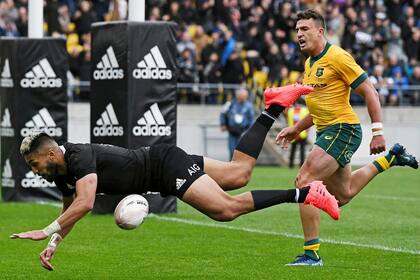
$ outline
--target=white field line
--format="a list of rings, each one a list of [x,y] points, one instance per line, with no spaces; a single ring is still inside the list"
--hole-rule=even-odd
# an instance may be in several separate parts
[[[215,223],[205,222],[194,220],[185,219],[173,217],[162,216],[156,215],[152,213],[147,217],[155,219],[185,224],[203,226],[216,228],[220,228],[245,232],[252,233],[267,235],[280,236],[297,239],[302,239],[302,235],[293,234],[282,232],[267,231],[251,228],[240,227],[232,226],[222,223]],[[384,251],[413,254],[416,255],[420,255],[420,250],[409,249],[405,248],[396,248],[382,245],[378,244],[369,244],[357,243],[349,241],[345,241],[337,240],[326,238],[319,239],[323,242],[333,244],[345,245],[364,248],[374,249]],[[61,207],[61,204],[57,203],[49,202],[42,202],[38,204],[48,205],[56,207]]]
[[[185,224],[202,226],[232,230],[267,235],[280,236],[297,239],[302,239],[302,235],[293,234],[282,232],[267,231],[251,228],[232,226],[223,223],[219,223],[219,224],[186,219],[172,217],[162,216],[151,214],[148,216],[155,219]],[[397,248],[376,244],[368,244],[358,243],[347,241],[336,240],[327,238],[322,238],[321,241],[326,243],[344,245],[373,249],[392,252],[405,253],[417,255],[420,255],[420,251],[418,250],[403,248]]]
[[[407,201],[414,202],[419,202],[420,200],[420,198],[406,197],[393,196],[385,195],[367,195],[369,194],[363,195],[363,194],[358,197],[363,198],[375,199],[384,200],[389,200],[400,201],[409,202]]]

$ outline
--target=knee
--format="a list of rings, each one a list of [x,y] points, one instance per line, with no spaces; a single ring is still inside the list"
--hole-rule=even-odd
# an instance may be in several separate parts
[[[349,191],[344,191],[342,192],[334,195],[337,200],[338,200],[338,204],[340,207],[345,205],[351,201],[352,199],[352,197]]]
[[[233,212],[228,209],[219,211],[209,214],[208,216],[214,220],[221,222],[228,222],[234,220],[236,217]]]
[[[238,166],[233,172],[232,176],[233,178],[231,184],[233,187],[238,188],[246,186],[249,182],[251,178],[252,170],[251,168],[248,168],[248,166]]]

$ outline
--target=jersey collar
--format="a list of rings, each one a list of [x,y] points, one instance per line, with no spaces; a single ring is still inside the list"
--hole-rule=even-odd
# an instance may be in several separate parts
[[[63,153],[64,155],[66,151],[66,150],[64,146],[62,145],[59,146],[59,147]]]
[[[327,41],[326,45],[323,50],[319,55],[312,57],[310,57],[310,66],[311,68],[313,64],[318,60],[324,56],[330,47],[332,45],[328,42]]]

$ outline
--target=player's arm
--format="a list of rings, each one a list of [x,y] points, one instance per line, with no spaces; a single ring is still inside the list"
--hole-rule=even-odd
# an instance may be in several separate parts
[[[312,126],[314,125],[312,116],[313,115],[309,114],[307,116],[295,124],[295,128],[298,132],[298,134],[303,131],[308,129]]]
[[[73,225],[90,211],[93,207],[95,199],[96,194],[97,182],[97,176],[95,173],[91,173],[78,180],[76,183],[76,196],[73,201],[64,213],[56,220],[60,226],[60,228],[66,228]]]
[[[292,127],[287,127],[281,130],[276,137],[276,143],[282,146],[282,148],[287,148],[288,144],[296,138],[299,134],[301,132],[305,130],[310,128],[314,123],[313,124],[313,119],[311,114],[308,114],[307,116],[298,122]]]
[[[368,112],[370,116],[372,124],[372,140],[370,144],[370,153],[375,154],[383,152],[386,149],[384,136],[383,135],[382,114],[381,107],[379,99],[379,95],[377,91],[372,84],[369,79],[365,79],[361,84],[354,89],[357,93],[363,97],[365,101],[367,106]]]
[[[48,226],[42,230],[35,230],[11,235],[11,238],[15,239],[16,238],[36,240],[42,240],[53,234],[58,232],[65,228],[72,226],[93,208],[96,193],[97,183],[97,176],[95,173],[91,173],[78,180],[76,183],[76,197],[70,205],[64,212],[61,216]]]
[[[47,245],[47,246],[40,254],[40,261],[42,266],[48,270],[52,270],[54,269],[50,262],[54,255],[58,247],[58,246],[66,235],[70,232],[73,227],[74,226],[69,226],[65,228],[62,228],[59,232],[55,233],[51,236],[50,240]],[[61,214],[62,214],[69,208],[75,198],[72,196],[63,196],[63,206]]]

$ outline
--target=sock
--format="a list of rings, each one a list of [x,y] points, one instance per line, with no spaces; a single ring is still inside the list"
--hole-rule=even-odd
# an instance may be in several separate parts
[[[259,210],[275,205],[283,203],[294,203],[298,202],[299,203],[304,201],[308,192],[309,192],[309,187],[306,187],[299,190],[295,189],[281,190],[259,190],[251,191],[252,197],[253,197],[254,205],[255,210]]]
[[[276,104],[272,104],[272,106],[271,104],[267,110],[266,108],[266,112],[271,116],[275,118],[278,118],[285,108],[281,106]]]
[[[374,161],[373,162],[374,165],[377,169],[379,173],[380,173],[390,168],[395,160],[395,156],[388,153],[387,155],[379,157]]]
[[[305,241],[304,245],[303,249],[304,248],[305,255],[315,260],[321,259],[318,252],[320,247],[320,242],[318,238],[310,240],[306,241]]]
[[[303,203],[305,200],[307,195],[308,195],[310,187],[308,186],[300,189],[296,189],[296,196],[295,201],[298,203]]]
[[[272,105],[259,116],[253,124],[243,135],[240,139],[236,149],[237,150],[257,159],[264,143],[264,141],[269,130],[273,124],[276,118],[278,118],[284,108],[278,105]]]

